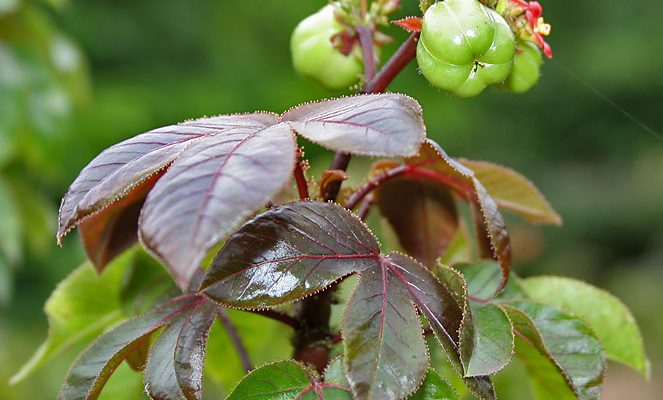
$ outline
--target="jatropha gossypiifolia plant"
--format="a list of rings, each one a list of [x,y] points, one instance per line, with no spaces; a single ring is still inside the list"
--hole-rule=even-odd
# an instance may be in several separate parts
[[[412,34],[379,71],[379,48],[390,41],[379,29],[399,7],[398,0],[342,0],[330,3],[295,29],[291,44],[296,69],[330,87],[361,86],[360,94],[298,105],[282,114],[262,112],[201,118],[149,131],[108,148],[83,169],[64,197],[60,211],[58,241],[77,226],[87,254],[100,276],[96,278],[88,266],[76,271],[59,286],[45,307],[52,325],[48,340],[14,379],[19,381],[71,342],[98,335],[69,369],[59,399],[96,399],[115,370],[125,363],[143,373],[145,394],[154,399],[203,399],[206,350],[213,324],[220,320],[248,374],[229,393],[230,399],[458,399],[466,395],[491,400],[497,397],[492,378],[516,359],[524,360],[534,399],[598,399],[608,359],[619,361],[647,375],[648,367],[638,329],[629,311],[615,297],[584,283],[560,277],[517,278],[511,271],[511,247],[501,208],[536,223],[561,224],[561,219],[531,182],[511,169],[487,162],[451,158],[435,141],[427,139],[422,110],[416,100],[405,95],[384,93],[392,79],[415,57],[425,78],[435,86],[464,97],[476,95],[489,85],[498,85],[518,93],[528,90],[538,79],[542,55],[553,55],[543,37],[549,33],[538,3],[518,0],[483,1],[471,0],[420,1],[422,16],[395,21]],[[293,329],[292,357],[256,368],[227,310],[238,309],[278,321]],[[331,166],[317,179],[312,176],[299,137],[336,152]],[[342,187],[351,156],[383,157],[369,169],[364,185]],[[388,230],[398,240],[381,244],[365,222],[370,215],[373,229]],[[136,242],[164,266],[172,278],[164,279]],[[344,306],[339,324],[330,323],[334,303]],[[342,287],[354,284],[351,294],[344,297]],[[430,363],[444,353],[447,362]]]

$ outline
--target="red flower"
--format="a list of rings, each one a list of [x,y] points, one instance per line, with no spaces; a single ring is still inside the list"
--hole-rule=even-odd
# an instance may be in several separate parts
[[[552,58],[553,53],[551,47],[544,39],[544,37],[549,35],[551,31],[551,26],[545,22],[542,16],[542,7],[539,2],[533,1],[529,2],[522,0],[511,0],[514,4],[524,12],[528,22],[531,35],[532,35],[534,40],[548,58]]]

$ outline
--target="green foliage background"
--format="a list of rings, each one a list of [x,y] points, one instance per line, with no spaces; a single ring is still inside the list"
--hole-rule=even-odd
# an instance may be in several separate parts
[[[297,22],[323,5],[324,0],[141,0],[66,1],[0,0],[0,212],[2,228],[19,239],[0,251],[0,353],[0,399],[53,398],[76,351],[61,356],[27,381],[11,388],[5,383],[46,336],[46,320],[41,307],[56,284],[84,259],[75,233],[65,241],[63,249],[56,249],[54,237],[55,214],[59,200],[80,169],[105,147],[143,131],[198,116],[266,109],[280,112],[297,103],[334,95],[295,75],[290,65],[289,36]],[[663,52],[655,43],[663,34],[661,2],[578,2],[544,0],[545,18],[552,23],[555,58],[544,65],[541,83],[529,93],[520,96],[490,91],[472,100],[458,100],[431,88],[411,65],[396,81],[390,90],[411,94],[422,103],[430,135],[452,155],[494,161],[514,168],[532,179],[566,220],[563,228],[534,228],[516,219],[508,219],[514,242],[517,270],[521,275],[550,274],[578,277],[608,289],[630,306],[641,325],[656,376],[663,364],[663,320],[658,312],[663,306],[663,206],[663,140],[631,120],[595,91],[601,92],[657,132],[663,132],[663,76],[660,72]],[[608,377],[604,399],[617,399],[629,392],[632,398],[651,399],[662,384],[655,379],[646,387],[636,374],[612,364]],[[78,44],[82,57],[74,69],[51,71],[49,65],[75,53],[75,47],[30,54],[31,43],[62,37]],[[307,155],[323,169],[331,156],[311,147]],[[7,48],[14,49],[24,62],[18,70],[9,67]],[[416,14],[417,1],[404,0],[403,16]],[[31,22],[6,33],[27,13]],[[393,27],[387,30],[399,41],[406,34]],[[383,51],[384,58],[396,48],[392,44]],[[354,159],[354,170],[367,164]],[[13,280],[14,294],[5,283]]]

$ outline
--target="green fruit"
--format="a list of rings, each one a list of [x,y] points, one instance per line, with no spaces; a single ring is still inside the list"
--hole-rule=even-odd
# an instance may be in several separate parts
[[[319,11],[300,22],[293,32],[291,39],[291,49],[293,62],[295,70],[305,76],[311,77],[329,89],[344,89],[356,83],[363,71],[363,64],[361,56],[361,49],[356,44],[348,56],[344,55],[335,48],[331,40],[333,36],[345,29],[334,17],[334,8],[331,4],[324,7]]]
[[[486,86],[503,82],[509,75],[512,68],[515,50],[515,41],[513,33],[504,19],[493,10],[482,5],[476,0],[448,0],[434,4],[424,14],[421,36],[417,48],[417,59],[421,72],[432,85],[460,97],[474,97],[484,90]]]
[[[516,93],[523,93],[528,91],[538,82],[540,75],[540,70],[543,60],[542,55],[538,48],[533,43],[526,41],[519,41],[514,60],[513,68],[511,73],[505,82],[505,88],[510,91]]]

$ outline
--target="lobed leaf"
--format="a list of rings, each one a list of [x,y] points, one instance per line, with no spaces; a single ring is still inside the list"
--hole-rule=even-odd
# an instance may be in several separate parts
[[[298,362],[287,360],[266,365],[252,371],[238,384],[226,400],[243,400],[248,399],[267,400],[348,400],[352,398],[348,388],[342,385],[320,381],[316,375]]]
[[[167,323],[173,317],[186,310],[199,304],[203,301],[198,297],[189,295],[174,299],[145,315],[125,322],[101,336],[94,342],[79,356],[70,369],[58,396],[60,400],[93,399],[97,398],[106,382],[118,366],[128,355],[154,332]]]
[[[426,134],[421,107],[416,100],[402,94],[368,94],[308,103],[295,107],[283,114],[282,118],[299,134],[309,140],[332,150],[367,156],[410,156],[416,154]]]
[[[479,231],[479,243],[482,250],[482,256],[495,258],[502,266],[502,279],[497,291],[502,289],[508,279],[511,262],[511,248],[510,241],[503,217],[499,214],[498,206],[472,171],[447,155],[434,140],[427,139],[422,146],[420,152],[417,156],[404,159],[406,163],[421,170],[427,171],[430,179],[438,181],[445,185],[450,185],[469,199]]]
[[[347,376],[356,399],[401,399],[414,392],[423,379],[428,367],[427,350],[416,310],[405,286],[398,280],[385,258],[379,268],[371,268],[361,272],[361,278],[345,309],[341,326],[344,339],[345,361]]]
[[[549,360],[563,377],[568,385],[580,400],[599,399],[601,387],[604,378],[606,365],[602,347],[596,336],[585,322],[554,307],[523,301],[513,301],[504,306],[513,324],[516,334],[525,340]]]
[[[287,124],[274,124],[273,116],[265,113],[238,117],[233,127],[199,141],[186,148],[148,195],[141,214],[139,236],[144,245],[164,261],[180,287],[184,289],[210,249],[235,229],[247,217],[261,207],[284,187],[291,177],[295,161],[296,144],[290,128]]]
[[[458,231],[459,219],[454,199],[449,189],[420,178],[413,178],[405,177],[387,181],[376,190],[376,201],[382,214],[390,223],[397,235],[400,243],[407,252],[429,268],[435,267],[437,259],[443,255]]]
[[[125,272],[130,266],[134,254],[128,254],[114,261],[108,269],[101,275],[96,274],[93,267],[90,263],[85,263],[73,271],[62,281],[58,285],[45,303],[44,310],[48,320],[49,330],[47,339],[42,343],[32,356],[11,379],[10,383],[15,384],[21,382],[54,357],[63,351],[81,342],[91,339],[113,324],[122,319],[122,315],[119,298],[120,286]]]
[[[563,308],[582,318],[591,326],[603,345],[608,358],[623,363],[641,373],[646,379],[649,375],[649,363],[646,356],[642,339],[637,323],[629,310],[621,301],[611,294],[584,282],[568,278],[543,276],[523,280],[522,284],[529,297],[537,301]]]
[[[473,171],[475,176],[484,186],[499,206],[520,215],[533,222],[561,225],[562,219],[532,182],[512,169],[489,162],[460,159],[461,163]]]
[[[297,300],[321,290],[346,275],[379,264],[379,245],[370,231],[357,217],[336,204],[319,202],[301,201],[275,208],[246,223],[241,229],[230,237],[223,248],[216,256],[201,285],[201,291],[215,302],[241,308],[255,308],[273,306]]]

